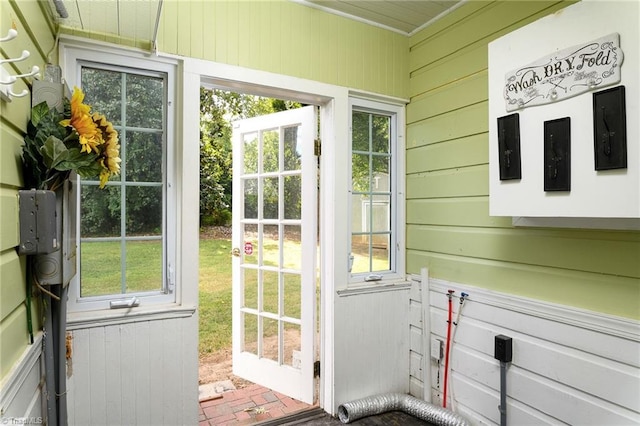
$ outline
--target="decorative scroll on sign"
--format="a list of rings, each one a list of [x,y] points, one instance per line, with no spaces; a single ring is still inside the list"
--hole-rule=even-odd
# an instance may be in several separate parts
[[[587,43],[571,47],[542,58],[528,65],[517,69],[506,74],[505,81],[504,95],[507,111],[512,111],[526,107],[554,102],[578,95],[593,89],[619,83],[621,79],[620,69],[624,56],[619,46],[619,33],[615,33]]]

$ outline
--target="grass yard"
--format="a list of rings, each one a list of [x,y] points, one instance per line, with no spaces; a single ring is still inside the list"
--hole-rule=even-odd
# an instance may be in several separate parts
[[[200,356],[231,349],[232,343],[232,270],[231,241],[229,235],[213,235],[205,229],[200,238],[199,259],[199,350]],[[82,296],[94,296],[121,293],[121,270],[112,266],[120,264],[121,247],[119,242],[83,242],[82,247]],[[160,290],[162,259],[161,241],[133,241],[126,243],[126,270],[129,286],[125,291],[132,292]],[[299,319],[301,290],[299,274],[284,273],[285,294],[283,300],[284,315]],[[278,273],[265,271],[263,275],[263,309],[277,314],[279,308],[278,291]],[[258,305],[257,289],[258,277],[257,270],[247,269],[245,273],[245,307],[257,309]],[[284,246],[284,263],[286,268],[300,269],[301,248],[298,241],[286,239]],[[278,265],[278,245],[276,239],[264,239],[264,262],[268,265]],[[246,313],[245,322],[245,344],[251,346],[257,339],[257,317]],[[266,321],[264,334],[267,338],[277,330],[277,321]],[[366,269],[366,257],[359,253],[355,253],[355,263]],[[374,267],[385,268],[386,257],[374,258]],[[256,263],[258,258],[255,254],[244,259],[249,263]],[[285,324],[285,328],[298,327],[292,324]]]

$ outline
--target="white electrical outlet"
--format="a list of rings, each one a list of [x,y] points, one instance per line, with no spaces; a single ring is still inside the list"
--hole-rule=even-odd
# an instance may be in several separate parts
[[[443,341],[437,338],[433,337],[432,336],[431,343],[431,358],[435,360],[442,360],[443,356]]]

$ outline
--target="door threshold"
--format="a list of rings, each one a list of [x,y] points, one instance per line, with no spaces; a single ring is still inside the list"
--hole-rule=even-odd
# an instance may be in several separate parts
[[[305,424],[312,420],[325,418],[329,415],[321,407],[313,407],[282,417],[266,420],[255,424],[255,426],[270,426],[283,425],[285,426],[290,425]]]

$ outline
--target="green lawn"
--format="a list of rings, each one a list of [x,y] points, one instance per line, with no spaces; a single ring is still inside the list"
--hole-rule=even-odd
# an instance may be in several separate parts
[[[231,239],[200,238],[199,256],[199,351],[201,355],[231,348],[232,340],[232,272]],[[120,269],[112,267],[119,264],[121,248],[119,242],[83,242],[82,247],[82,268],[83,296],[93,296],[116,293],[120,293]],[[136,286],[127,288],[127,292],[160,290],[161,277],[161,243],[157,241],[135,241],[127,243],[127,281]],[[301,292],[299,274],[285,274],[284,314],[299,319],[300,296]],[[278,274],[274,272],[263,272],[263,309],[270,312],[278,313]],[[245,278],[245,306],[257,309],[257,271],[247,270]],[[285,267],[299,270],[300,244],[292,240],[286,240],[284,245]],[[266,265],[278,265],[278,246],[276,240],[264,240],[264,260]],[[249,314],[246,318],[245,330],[248,341],[255,341],[256,336],[249,336],[257,332],[257,320]],[[272,334],[275,330],[275,324],[265,324],[265,335]],[[374,259],[374,266],[384,267],[386,259]],[[355,253],[357,263],[365,262],[361,253]],[[247,260],[250,264],[254,256],[247,256]]]

